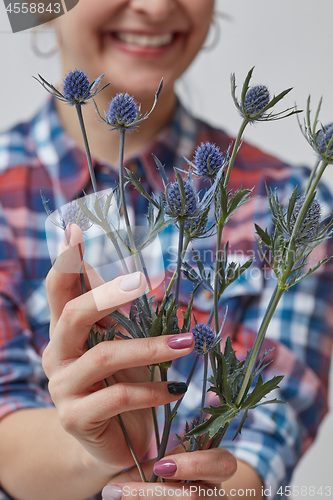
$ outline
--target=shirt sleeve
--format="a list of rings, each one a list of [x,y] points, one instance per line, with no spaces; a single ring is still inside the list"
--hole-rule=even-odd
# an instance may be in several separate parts
[[[263,376],[265,381],[276,375],[284,375],[279,389],[269,395],[269,399],[277,398],[286,404],[273,404],[261,406],[250,411],[240,436],[232,441],[238,422],[232,424],[228,435],[222,446],[226,447],[239,459],[246,461],[254,467],[263,480],[266,488],[270,488],[271,494],[270,498],[283,498],[275,495],[279,487],[290,484],[292,472],[300,458],[314,440],[320,423],[327,412],[328,382],[333,336],[333,311],[331,306],[333,298],[333,265],[330,260],[316,272],[285,292],[277,308],[268,329],[263,347],[263,351],[273,348],[270,365],[264,370]],[[276,277],[265,268],[261,277],[262,289],[260,293],[249,298],[243,308],[238,327],[234,333],[233,340],[243,355],[251,347],[276,284]],[[318,247],[310,256],[310,267],[320,259],[333,254],[333,245],[331,239]],[[317,196],[322,205],[324,216],[332,213],[332,198],[324,185]]]
[[[0,204],[0,419],[14,411],[25,408],[49,407],[53,404],[47,389],[47,380],[41,365],[41,355],[47,340],[37,338],[31,328],[27,319],[25,307],[27,296],[23,270],[16,246],[13,232],[6,220],[4,210]]]

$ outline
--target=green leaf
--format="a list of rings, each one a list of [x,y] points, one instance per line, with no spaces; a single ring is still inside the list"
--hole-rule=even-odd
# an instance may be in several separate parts
[[[241,96],[241,105],[242,109],[244,108],[244,104],[245,98],[246,93],[249,87],[249,83],[251,79],[253,71],[254,71],[254,67],[252,67],[249,71],[243,84]]]
[[[267,230],[263,230],[261,227],[256,224],[255,225],[256,232],[265,245],[270,248],[271,244],[271,238],[268,233]]]
[[[227,210],[228,216],[229,216],[241,206],[246,203],[249,199],[249,195],[251,194],[253,190],[247,189],[238,189],[232,196],[228,204],[228,208]]]
[[[291,218],[294,208],[297,197],[298,191],[297,193],[298,189],[297,186],[296,186],[291,196],[288,204],[287,215],[287,223],[288,229],[290,226],[290,222]]]
[[[241,408],[243,409],[247,409],[251,408],[256,405],[269,393],[273,390],[276,389],[283,378],[283,376],[275,376],[271,379],[264,383],[260,373],[255,387],[249,396],[243,402]]]
[[[159,206],[157,202],[150,196],[143,186],[140,181],[132,171],[126,168],[125,169],[128,177],[130,181],[134,186],[139,193],[143,196],[152,204],[157,208],[159,208]]]
[[[159,159],[153,154],[152,155],[152,156],[157,166],[162,178],[163,182],[165,186],[170,183],[169,182],[169,181],[166,174],[165,169],[163,165]]]

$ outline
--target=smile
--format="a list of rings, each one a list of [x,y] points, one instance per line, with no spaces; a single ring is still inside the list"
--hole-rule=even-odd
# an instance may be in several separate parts
[[[139,34],[133,33],[117,32],[119,33],[114,33],[114,37],[118,40],[124,43],[131,45],[135,45],[140,47],[155,48],[163,47],[171,44],[175,37],[175,35],[170,33],[167,34],[155,35]]]

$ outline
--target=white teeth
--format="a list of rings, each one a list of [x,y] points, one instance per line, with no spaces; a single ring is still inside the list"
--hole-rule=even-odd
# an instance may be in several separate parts
[[[117,33],[116,35],[118,39],[126,43],[146,47],[158,47],[170,44],[173,39],[173,34],[153,35],[142,35],[130,33]]]

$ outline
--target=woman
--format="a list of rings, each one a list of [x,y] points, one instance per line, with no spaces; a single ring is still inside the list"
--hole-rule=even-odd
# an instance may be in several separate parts
[[[58,263],[65,255],[75,273],[59,273],[56,266],[48,273],[47,286],[51,317],[45,306],[44,279],[50,266],[45,241],[43,208],[38,200],[40,187],[54,209],[72,199],[88,187],[89,182],[80,129],[72,108],[51,101],[29,124],[19,126],[5,135],[2,144],[6,163],[1,169],[1,294],[2,396],[0,438],[0,483],[10,496],[21,499],[84,499],[97,494],[105,485],[104,498],[136,497],[139,479],[135,470],[121,472],[133,463],[115,415],[126,412],[124,419],[137,453],[142,458],[148,450],[152,432],[149,407],[153,398],[157,405],[178,399],[181,395],[171,395],[165,382],[150,384],[147,370],[134,368],[149,363],[178,358],[191,352],[194,343],[190,334],[176,340],[169,337],[102,344],[99,348],[87,351],[85,341],[92,323],[102,322],[108,313],[139,296],[145,288],[144,276],[135,275],[104,284],[96,273],[88,267],[86,279],[91,288],[101,287],[82,296],[77,272],[81,264],[77,248],[83,237],[75,225],[69,226]],[[184,72],[203,44],[213,16],[214,2],[197,0],[81,0],[73,10],[55,22],[61,50],[64,75],[76,67],[85,70],[91,80],[103,73],[111,85],[98,96],[99,109],[106,109],[111,96],[122,90],[135,95],[144,112],[148,110],[159,81],[163,76],[164,86],[156,110],[137,132],[127,135],[126,150],[128,161],[155,191],[162,187],[150,156],[152,151],[168,166],[182,165],[182,155],[191,158],[197,145],[208,140],[226,149],[231,139],[226,134],[190,117],[177,101],[174,91],[175,80]],[[280,346],[270,371],[286,374],[282,398],[289,400],[288,409],[259,410],[251,417],[238,444],[228,445],[238,459],[237,470],[234,457],[224,449],[182,454],[178,450],[154,470],[171,481],[190,479],[211,488],[221,484],[236,499],[234,492],[255,488],[257,498],[262,498],[262,484],[276,486],[287,480],[301,449],[301,442],[310,443],[325,409],[325,398],[319,382],[327,378],[328,307],[333,284],[329,267],[283,301],[266,346]],[[293,172],[287,166],[244,143],[231,180],[231,186],[256,187],[256,194],[265,195],[264,183],[278,187],[282,198],[287,198],[295,184],[305,184],[304,170]],[[228,297],[229,310],[227,328],[242,352],[251,346],[274,280],[269,276],[264,281],[250,280],[244,293]],[[116,177],[118,138],[97,121],[93,106],[85,106],[84,115],[91,149],[95,156],[96,174],[99,190],[111,186]],[[253,202],[246,217],[243,211],[224,236],[245,253],[253,250],[253,220],[269,225],[267,207]],[[43,362],[55,408],[47,391],[40,364],[43,350]],[[115,384],[106,389],[104,378],[112,375]],[[328,193],[322,189],[322,201],[332,204]],[[176,376],[173,390],[181,390]],[[198,313],[205,317],[206,311],[198,305]],[[145,469],[151,471],[152,463],[146,462]],[[167,487],[176,488],[179,484],[170,482]],[[283,319],[289,314],[288,329]],[[51,340],[47,347],[49,324]],[[296,336],[295,324],[302,332]],[[136,201],[132,191],[133,208]]]

